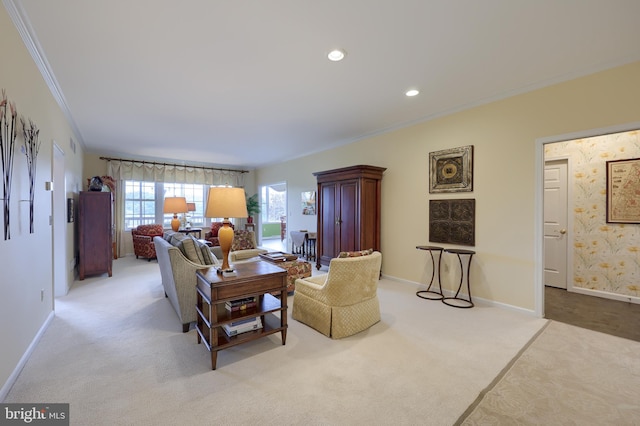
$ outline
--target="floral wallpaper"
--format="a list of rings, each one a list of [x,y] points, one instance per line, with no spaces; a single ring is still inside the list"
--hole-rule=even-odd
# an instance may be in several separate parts
[[[640,158],[640,131],[632,131],[601,136],[554,143],[545,145],[545,158],[569,156],[573,174],[568,178],[573,191],[573,204],[568,207],[569,214],[573,214],[573,286],[627,296],[640,297],[640,224],[620,224],[606,223],[606,161]]]

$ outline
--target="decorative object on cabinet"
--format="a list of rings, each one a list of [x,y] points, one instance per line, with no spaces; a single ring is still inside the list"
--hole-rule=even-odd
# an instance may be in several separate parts
[[[112,263],[113,259],[112,248],[113,222],[113,205],[111,192],[100,192],[84,191],[79,193],[78,208],[78,232],[79,254],[79,279],[83,280],[86,275],[108,273],[108,277],[112,277]]]
[[[302,215],[316,215],[316,191],[308,191],[306,192],[302,192]]]
[[[91,178],[89,185],[89,191],[98,192],[102,192],[103,188],[103,182],[100,176],[95,176]]]
[[[158,236],[162,237],[164,234],[163,226],[160,224],[143,224],[145,225],[140,225],[135,228],[131,229],[131,233],[133,242],[134,253],[137,258],[141,257],[145,258],[149,261],[157,258],[153,237]]]
[[[429,193],[469,192],[473,190],[473,145],[456,148],[448,149],[429,153],[430,183]]]
[[[316,242],[316,266],[318,270],[323,265],[328,266],[332,258],[336,257],[341,251],[354,251],[372,248],[376,251],[380,251],[381,197],[381,185],[383,174],[386,168],[368,165],[359,165],[349,167],[313,173],[317,179],[317,216],[318,220]]]
[[[21,116],[20,120],[22,125],[24,139],[23,152],[26,156],[29,179],[29,225],[30,233],[34,233],[34,204],[37,158],[41,143],[38,139],[39,135],[39,130],[33,121],[29,118],[29,126]]]
[[[163,213],[167,214],[173,213],[173,218],[171,224],[172,230],[177,232],[180,228],[181,222],[178,218],[178,213],[186,213],[188,210],[187,203],[185,197],[165,197],[164,204]]]
[[[223,227],[218,230],[218,236],[223,256],[221,270],[230,270],[228,257],[234,237],[234,230],[230,226],[229,218],[244,218],[248,217],[245,192],[243,188],[231,187],[210,187],[204,216],[214,218],[219,217],[223,218]]]
[[[475,199],[453,199],[451,200],[430,200],[429,205],[429,241],[432,242],[458,244],[470,246],[475,246]]]
[[[253,223],[253,215],[258,215],[261,211],[260,205],[258,199],[258,194],[254,194],[246,199],[246,205],[248,217],[247,218],[247,223]]]
[[[640,206],[638,202],[638,194],[640,194],[640,158],[606,161],[606,223],[640,223]]]
[[[68,198],[67,201],[67,223],[71,223],[75,221],[75,202],[73,198]]]
[[[16,121],[17,113],[15,103],[7,101],[6,91],[2,89],[2,98],[0,101],[0,152],[1,162],[3,169],[3,194],[4,216],[4,240],[10,239],[10,201],[14,154],[14,149],[17,132],[17,125]],[[9,108],[10,116],[7,118],[7,108]]]
[[[296,280],[293,301],[292,318],[309,326],[329,337],[336,339],[347,337],[363,331],[381,320],[377,287],[380,274],[382,254],[376,251],[369,255],[363,256],[343,258],[336,258],[331,260],[328,274],[324,274]]]

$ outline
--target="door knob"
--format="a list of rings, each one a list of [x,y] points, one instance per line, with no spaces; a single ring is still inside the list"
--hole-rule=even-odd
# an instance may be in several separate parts
[[[558,232],[563,235],[566,234],[567,230],[566,232],[566,229],[562,229]]]

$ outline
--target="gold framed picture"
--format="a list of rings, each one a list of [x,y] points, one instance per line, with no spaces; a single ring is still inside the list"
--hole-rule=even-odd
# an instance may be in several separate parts
[[[429,193],[470,192],[473,190],[473,145],[443,150],[429,153],[430,180]]]
[[[640,194],[640,158],[606,161],[606,223],[640,223],[640,203],[638,199],[638,194]]]

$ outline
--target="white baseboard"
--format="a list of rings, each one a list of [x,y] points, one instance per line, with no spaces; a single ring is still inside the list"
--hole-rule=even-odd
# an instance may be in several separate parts
[[[640,297],[623,295],[598,290],[588,289],[574,286],[567,289],[568,292],[572,292],[581,294],[603,298],[630,303],[636,304],[640,304]]]
[[[52,310],[43,324],[16,366],[14,370],[0,390],[0,401],[4,401],[10,390],[17,379],[20,373],[36,347],[44,333],[51,323],[55,315],[55,314]]]
[[[472,299],[474,304],[501,308],[517,312],[534,317],[538,317],[534,311],[536,310],[526,309],[516,306],[503,303],[474,296],[472,292]],[[418,286],[425,287],[425,283],[419,283],[383,274],[382,277],[397,282],[418,287]],[[443,294],[447,297],[452,297],[456,294],[454,291],[443,289]]]

